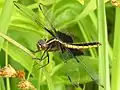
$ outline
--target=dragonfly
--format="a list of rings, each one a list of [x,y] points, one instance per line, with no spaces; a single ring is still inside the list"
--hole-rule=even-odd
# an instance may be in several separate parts
[[[41,61],[46,59],[47,58],[48,58],[47,61],[48,62],[39,68],[42,68],[49,64],[49,52],[59,51],[63,52],[61,53],[67,52],[78,62],[76,63],[80,63],[84,69],[89,75],[93,81],[95,81],[96,84],[102,87],[104,87],[104,86],[100,84],[92,74],[91,71],[83,61],[78,59],[76,56],[83,55],[84,55],[83,50],[86,49],[93,48],[97,47],[101,45],[101,43],[97,42],[92,42],[76,43],[78,44],[74,43],[74,42],[71,36],[64,33],[56,30],[56,29],[49,20],[43,11],[42,7],[40,6],[43,4],[39,4],[39,7],[42,13],[45,17],[49,23],[52,29],[53,30],[50,30],[46,27],[40,22],[39,23],[38,18],[35,18],[34,20],[37,24],[42,26],[42,28],[48,32],[52,37],[52,38],[46,41],[46,40],[41,39],[37,42],[36,46],[37,44],[37,50],[33,52],[36,53],[42,51],[43,51],[43,53],[41,57],[39,58],[33,58]],[[16,2],[14,2],[14,5],[19,9],[26,14],[25,11],[22,10]],[[70,80],[71,83],[72,81],[71,79],[68,75],[68,79]],[[67,61],[66,59],[65,64]]]

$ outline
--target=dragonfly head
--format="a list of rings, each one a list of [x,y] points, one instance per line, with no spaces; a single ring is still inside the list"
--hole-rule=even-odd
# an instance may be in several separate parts
[[[37,45],[40,50],[44,50],[48,48],[48,43],[47,45],[46,41],[42,40],[39,40],[37,44]]]

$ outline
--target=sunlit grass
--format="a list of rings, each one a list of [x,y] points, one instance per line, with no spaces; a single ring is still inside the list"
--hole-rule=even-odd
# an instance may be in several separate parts
[[[5,66],[4,62],[8,62],[5,64],[11,64],[14,68],[19,69],[25,70],[26,75],[25,79],[30,80],[38,90],[66,90],[66,84],[69,88],[77,90],[81,89],[73,87],[66,76],[66,72],[68,71],[70,75],[73,75],[73,81],[79,81],[81,84],[92,81],[85,71],[79,66],[80,65],[75,63],[73,59],[64,64],[63,60],[58,53],[50,53],[50,64],[45,68],[38,70],[42,63],[43,64],[47,62],[47,58],[45,62],[40,62],[35,66],[33,66],[33,60],[32,60],[35,56],[30,50],[37,50],[36,44],[39,39],[45,39],[45,38],[49,39],[50,35],[44,30],[39,21],[44,25],[50,29],[50,26],[45,18],[38,9],[38,2],[29,1],[21,0],[21,4],[17,4],[24,11],[20,11],[20,9],[15,7],[12,0],[6,0],[4,5],[0,4],[3,9],[1,10],[0,23],[0,46],[1,50],[0,57],[1,62],[0,65],[1,67]],[[92,66],[93,70],[92,71],[98,72],[98,63],[99,65],[99,73],[100,77],[99,78],[100,84],[104,85],[104,88],[99,87],[99,90],[110,90],[110,81],[109,62],[110,60],[110,66],[112,69],[112,90],[119,90],[119,34],[119,9],[116,9],[116,14],[115,31],[114,35],[115,41],[113,38],[114,44],[108,43],[109,35],[113,36],[112,29],[109,30],[110,34],[108,31],[109,23],[114,23],[109,20],[109,18],[106,18],[105,3],[110,0],[87,0],[82,5],[78,2],[74,0],[47,0],[47,1],[40,2],[47,6],[43,9],[47,17],[51,20],[52,24],[56,27],[56,29],[62,32],[70,34],[74,38],[75,43],[86,42],[98,41],[102,44],[99,49],[99,64],[98,61],[98,51],[95,49],[91,49],[85,54],[91,56],[87,56],[77,57],[80,59],[82,58],[86,64]],[[19,83],[15,80],[10,78],[10,84],[8,80],[6,81],[7,85],[3,83],[4,81],[2,78],[0,81],[1,85],[0,90],[18,90],[17,84],[14,83]],[[80,78],[74,76],[72,70],[78,70],[75,68],[79,68]],[[88,86],[90,90],[97,90],[97,88]],[[37,55],[35,57],[40,57],[41,53]],[[107,8],[113,8],[109,2],[110,6]],[[97,10],[97,15],[95,14]],[[3,38],[5,40],[3,43]],[[6,57],[4,56],[6,52]],[[84,86],[87,87],[87,84]],[[28,6],[24,6],[24,4]],[[114,55],[111,54],[114,53]],[[74,82],[77,83],[79,82]],[[96,2],[97,1],[97,5]]]
[[[112,80],[111,84],[112,86],[112,90],[119,90],[120,88],[119,83],[120,85],[120,34],[119,36],[120,30],[120,24],[119,26],[120,18],[119,19],[120,12],[120,8],[116,8],[115,24],[114,41],[113,56],[112,67],[112,71],[111,76],[112,74]]]
[[[99,49],[99,77],[100,83],[103,83],[101,84],[105,87],[103,88],[99,87],[99,90],[105,90],[103,89],[108,90],[110,90],[110,77],[109,72],[110,74],[109,70],[109,66],[108,51],[108,41],[107,26],[106,18],[105,7],[104,0],[98,0],[97,2],[98,10],[98,14],[97,12],[98,16],[98,28],[99,38],[99,42],[103,43],[102,44],[101,48],[100,46]]]

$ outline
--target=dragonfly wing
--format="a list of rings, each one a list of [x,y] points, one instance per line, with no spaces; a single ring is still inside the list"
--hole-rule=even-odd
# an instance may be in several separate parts
[[[75,55],[74,57],[74,53],[73,53],[68,49],[67,48],[68,53],[79,63],[88,74],[95,83],[99,86],[104,87],[104,86],[100,84],[98,80],[98,76],[95,72],[95,71],[90,70],[89,66],[88,68],[87,66],[84,61],[85,60],[81,60],[81,58],[78,59]]]
[[[81,50],[73,49],[69,48],[69,51],[72,52],[73,55],[76,56],[84,55],[84,54]]]
[[[73,40],[71,36],[66,34],[59,31],[56,32],[56,37],[57,37],[62,41],[68,43],[73,43]]]
[[[45,29],[43,30],[45,30],[51,35],[54,37],[55,37],[54,33],[52,33],[54,32],[46,28],[44,24],[42,22],[39,16],[40,15],[38,15],[31,10],[29,9],[25,6],[16,2],[15,0],[14,2],[13,2],[16,7],[19,11],[22,16],[23,14],[29,18],[33,21],[39,26],[43,28]]]

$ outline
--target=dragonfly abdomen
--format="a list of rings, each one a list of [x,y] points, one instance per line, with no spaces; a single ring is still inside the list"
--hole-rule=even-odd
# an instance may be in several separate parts
[[[84,49],[93,48],[97,47],[101,45],[99,42],[91,42],[87,43],[75,44],[69,44],[58,40],[59,42],[60,43],[67,48],[75,49],[79,50]]]

